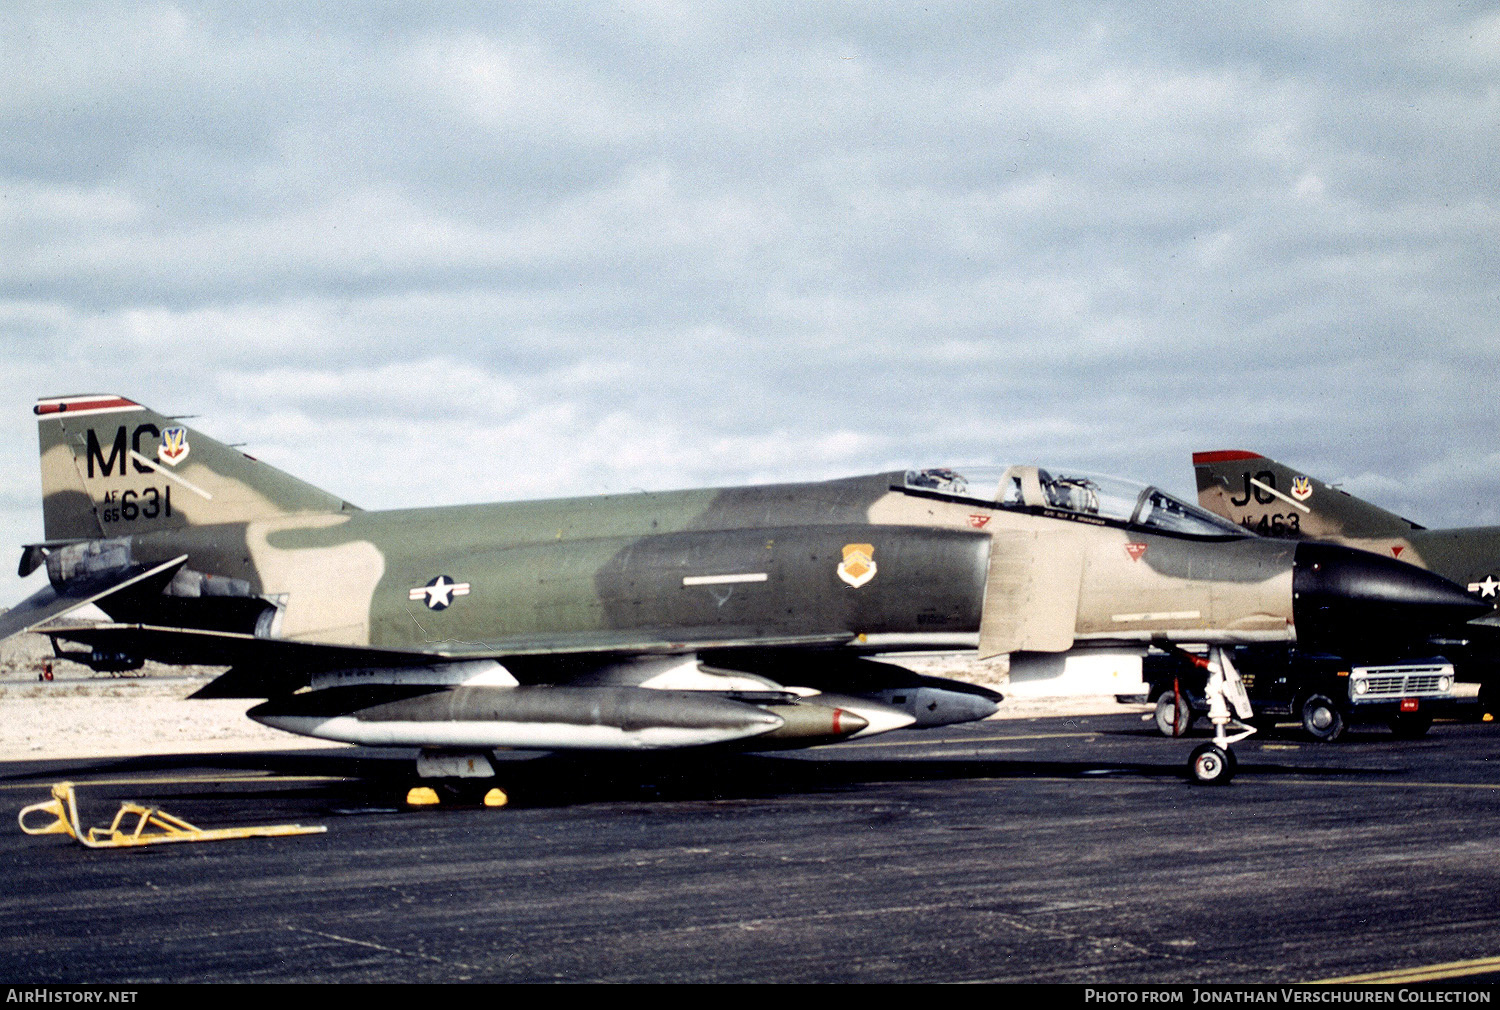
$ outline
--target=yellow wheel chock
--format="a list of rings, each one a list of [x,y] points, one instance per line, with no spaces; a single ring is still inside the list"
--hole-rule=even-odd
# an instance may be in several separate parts
[[[437,791],[430,787],[413,787],[408,792],[405,799],[406,804],[410,806],[429,806],[441,804],[442,800]],[[482,804],[486,807],[496,808],[505,806],[509,800],[508,795],[502,790],[498,788],[491,788],[482,797]]]
[[[413,787],[407,792],[406,803],[411,806],[424,806],[437,805],[442,801],[436,791],[429,787]]]
[[[275,825],[215,829],[202,829],[159,809],[130,802],[123,803],[108,829],[93,827],[84,832],[80,827],[74,785],[70,781],[52,785],[52,799],[24,807],[18,815],[19,826],[27,835],[66,834],[89,848],[129,847],[178,842],[193,842],[322,833],[327,831],[325,826]],[[34,812],[52,813],[54,821],[40,827],[27,825],[27,816]],[[130,816],[138,817],[132,829],[122,830],[121,825]]]

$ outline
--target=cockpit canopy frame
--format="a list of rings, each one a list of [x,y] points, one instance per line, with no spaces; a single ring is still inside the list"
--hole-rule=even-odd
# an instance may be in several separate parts
[[[1234,524],[1151,485],[1145,485],[1115,477],[1073,470],[1050,470],[1029,464],[1003,467],[924,468],[907,470],[903,485],[896,488],[906,493],[975,503],[991,507],[1089,523],[1123,527],[1176,536],[1219,540],[1244,537],[1249,534]]]

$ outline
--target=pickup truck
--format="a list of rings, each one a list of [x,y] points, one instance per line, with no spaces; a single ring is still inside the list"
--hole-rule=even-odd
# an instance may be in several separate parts
[[[1337,656],[1300,652],[1290,646],[1234,646],[1231,657],[1245,684],[1257,722],[1274,723],[1284,716],[1297,719],[1308,736],[1317,741],[1337,740],[1350,724],[1384,722],[1400,738],[1415,739],[1425,735],[1436,715],[1448,714],[1454,707],[1455,669],[1445,658],[1436,658],[1375,665],[1355,665]],[[1143,673],[1155,711],[1156,727],[1166,736],[1183,736],[1208,709],[1204,694],[1207,672],[1180,653],[1153,653],[1144,658]]]

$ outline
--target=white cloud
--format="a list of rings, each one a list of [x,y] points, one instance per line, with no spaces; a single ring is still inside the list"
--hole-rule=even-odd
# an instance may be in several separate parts
[[[0,47],[0,403],[12,404],[0,465],[13,489],[37,486],[29,401],[39,395],[105,389],[201,418],[202,428],[366,506],[828,476],[931,460],[1061,460],[1190,489],[1189,451],[1240,446],[1360,479],[1431,524],[1497,520],[1492,379],[1497,361],[1500,92],[1493,86],[1495,19],[1460,8],[1274,5],[1253,15],[1178,5],[1153,10],[809,7],[453,8],[389,5],[352,11],[293,3],[274,7],[122,5],[25,11]],[[16,542],[40,531],[20,491],[0,508]]]

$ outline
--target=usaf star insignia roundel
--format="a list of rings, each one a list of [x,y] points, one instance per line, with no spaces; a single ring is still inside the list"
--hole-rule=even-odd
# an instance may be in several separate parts
[[[450,606],[455,597],[470,594],[470,584],[466,582],[462,583],[455,582],[450,576],[440,575],[421,587],[415,587],[409,590],[409,599],[414,600],[423,599],[428,608],[434,610],[443,610]]]
[[[854,588],[858,588],[868,583],[876,575],[877,567],[873,557],[874,546],[869,544],[847,544],[842,549],[843,559],[837,569],[837,575],[844,582]]]

